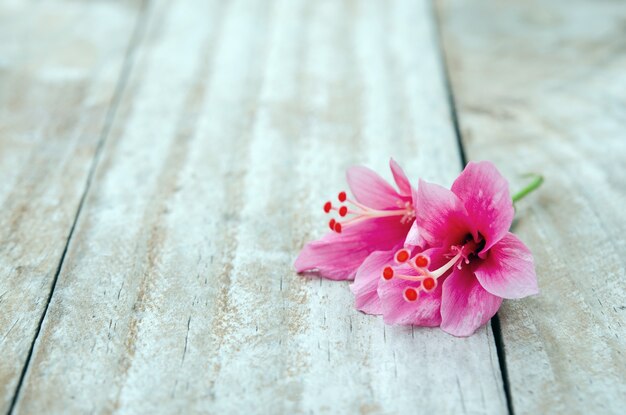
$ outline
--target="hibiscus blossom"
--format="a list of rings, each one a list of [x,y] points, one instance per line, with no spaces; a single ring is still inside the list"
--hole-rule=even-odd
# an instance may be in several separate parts
[[[334,213],[337,217],[329,220],[330,232],[320,239],[306,244],[296,260],[294,266],[298,272],[317,272],[320,276],[335,280],[353,279],[357,269],[372,252],[380,251],[396,250],[401,247],[415,218],[414,201],[415,192],[406,176],[398,164],[391,158],[390,166],[398,191],[372,170],[359,166],[350,168],[347,172],[347,181],[354,198],[350,199],[345,191],[338,194],[338,206],[328,201],[323,207],[326,213]]]
[[[381,310],[387,323],[435,326],[439,324],[444,331],[457,336],[468,336],[485,323],[496,313],[503,299],[519,298],[539,293],[532,256],[528,248],[509,231],[514,215],[514,209],[507,182],[491,162],[468,163],[468,165],[449,190],[437,185],[420,181],[416,199],[416,226],[428,249],[418,251],[411,256],[405,248],[395,254],[396,266],[384,266],[378,289]]]

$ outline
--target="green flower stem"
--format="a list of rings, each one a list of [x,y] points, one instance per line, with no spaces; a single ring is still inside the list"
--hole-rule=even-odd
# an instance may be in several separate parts
[[[512,196],[512,201],[515,203],[522,199],[529,194],[535,190],[540,187],[544,180],[543,176],[536,174],[528,174],[527,176],[534,179],[525,187],[516,193]]]

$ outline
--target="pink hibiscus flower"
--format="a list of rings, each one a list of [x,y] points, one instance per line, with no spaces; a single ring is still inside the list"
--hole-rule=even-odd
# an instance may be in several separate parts
[[[349,199],[345,191],[338,194],[339,205],[335,206],[331,201],[325,203],[324,208],[325,213],[336,212],[337,218],[330,219],[329,226],[332,231],[320,239],[306,244],[296,260],[294,266],[298,272],[315,272],[323,277],[335,280],[353,279],[357,269],[372,252],[394,250],[401,247],[415,218],[414,199],[415,192],[406,176],[398,164],[391,158],[390,166],[398,191],[376,173],[367,168],[358,166],[350,168],[347,172],[347,182],[355,199]]]
[[[378,286],[381,310],[387,323],[433,326],[440,325],[443,330],[456,336],[469,336],[492,317],[500,307],[503,298],[519,298],[539,293],[532,256],[528,248],[509,230],[515,214],[507,183],[491,162],[468,163],[468,165],[449,190],[437,185],[420,181],[416,202],[416,226],[429,249],[419,250],[412,256],[404,248],[395,255],[397,266],[384,266]]]

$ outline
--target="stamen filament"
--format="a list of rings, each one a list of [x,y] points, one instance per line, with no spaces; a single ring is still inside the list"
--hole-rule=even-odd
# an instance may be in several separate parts
[[[420,275],[416,276],[412,276],[399,274],[394,274],[393,278],[397,278],[408,281],[420,282],[424,280],[427,277],[425,276]]]
[[[394,254],[394,259],[397,264],[408,264],[418,275],[396,274],[397,268],[395,269],[389,265],[383,268],[381,275],[384,280],[388,281],[396,278],[402,280],[417,283],[414,285],[410,284],[404,289],[403,294],[404,299],[409,302],[417,301],[420,292],[431,293],[435,291],[439,285],[437,280],[444,275],[457,264],[459,269],[462,269],[462,261],[464,260],[466,264],[470,264],[470,256],[475,255],[481,245],[473,240],[467,240],[461,245],[456,245],[450,246],[449,255],[443,255],[449,259],[443,266],[431,271],[428,269],[431,263],[431,259],[428,254],[423,252],[419,253],[412,258],[409,258],[409,252],[405,247],[399,250]]]
[[[420,274],[416,276],[412,276],[400,274],[394,274],[393,278],[397,278],[405,280],[410,281],[420,282],[427,278],[437,279],[442,276],[450,269],[451,269],[462,256],[462,253],[460,253],[455,256],[449,261],[441,267],[431,272],[425,269],[422,269],[416,266],[413,261],[408,261],[411,267],[417,271]]]
[[[447,272],[450,268],[451,269],[462,256],[462,252],[460,252],[455,256],[451,259],[451,260],[441,267],[434,271],[430,272],[431,277],[437,279]]]
[[[370,208],[348,198],[345,201],[353,204],[361,210],[356,210],[348,209],[347,213],[352,214],[376,217],[401,216],[407,214],[407,209],[382,210],[378,210]],[[340,210],[337,208],[333,208],[333,210]]]
[[[365,216],[374,217],[384,217],[399,216],[403,216],[407,214],[407,210],[406,209],[402,209],[403,210],[371,210],[364,212],[360,212],[358,213]]]
[[[325,212],[329,213],[332,211],[337,212],[339,217],[334,225],[334,230],[339,232],[343,226],[355,224],[370,219],[383,218],[400,217],[400,224],[406,224],[415,218],[415,213],[413,207],[409,201],[397,200],[399,208],[395,209],[385,210],[373,209],[365,205],[347,197],[346,192],[339,192],[338,201],[343,204],[335,207],[329,200],[323,207]]]

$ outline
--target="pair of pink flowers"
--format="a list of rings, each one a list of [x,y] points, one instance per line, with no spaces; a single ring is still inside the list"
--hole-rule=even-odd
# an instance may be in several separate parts
[[[363,167],[354,167],[347,171],[347,180],[354,198],[349,199],[344,191],[338,195],[338,205],[328,201],[324,206],[326,213],[336,212],[339,217],[328,222],[332,231],[320,239],[306,244],[294,264],[298,272],[315,272],[323,277],[335,280],[355,280],[351,287],[356,299],[356,307],[365,313],[382,314],[386,323],[437,327],[456,336],[469,336],[494,316],[504,299],[520,298],[539,293],[532,256],[528,248],[509,231],[514,215],[514,209],[507,182],[491,162],[469,163],[449,190],[438,185],[420,180],[416,190],[398,165],[391,159],[390,165],[398,190],[394,188],[373,171]]]

